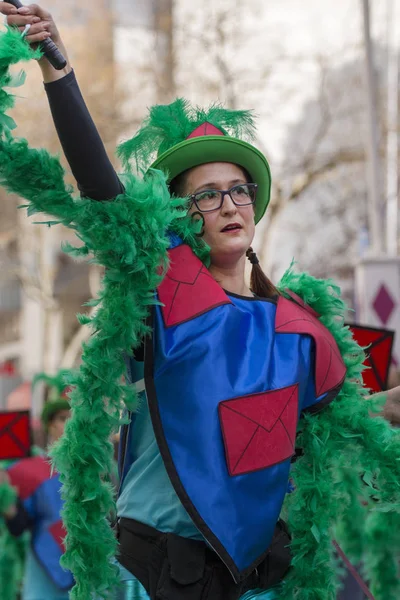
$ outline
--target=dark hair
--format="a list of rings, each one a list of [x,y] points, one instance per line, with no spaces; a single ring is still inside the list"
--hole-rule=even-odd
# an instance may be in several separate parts
[[[252,265],[252,269],[250,279],[250,287],[252,292],[257,296],[264,298],[273,298],[279,295],[279,291],[265,274],[260,265],[256,254],[251,247],[247,250],[246,255]],[[191,169],[187,169],[172,179],[169,185],[170,194],[178,197],[184,197],[186,194],[186,184],[188,175]],[[250,183],[252,179],[248,171],[239,165],[236,165],[242,170],[247,182]]]
[[[187,169],[173,178],[169,184],[169,188],[170,194],[178,198],[183,198],[187,195],[185,191],[187,178],[189,173],[191,169]]]
[[[257,296],[265,298],[272,298],[280,294],[279,290],[274,285],[261,268],[258,258],[251,246],[247,251],[246,255],[252,265],[250,280],[250,287],[253,293]]]

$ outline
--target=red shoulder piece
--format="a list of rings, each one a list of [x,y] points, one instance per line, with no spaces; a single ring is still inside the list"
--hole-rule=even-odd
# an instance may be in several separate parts
[[[159,299],[163,303],[162,312],[166,327],[177,325],[192,319],[218,306],[231,303],[228,297],[203,264],[195,255],[189,246],[181,245],[169,250],[170,267],[164,279],[158,288]]]
[[[307,309],[307,305],[300,306],[295,302],[280,296],[278,301],[275,325],[275,329],[277,333],[292,333],[310,335],[314,339],[316,350],[315,373],[315,378],[316,396],[318,397],[340,386],[345,378],[346,373],[346,369],[335,340],[331,334],[322,324],[317,317],[315,312]]]
[[[17,488],[19,497],[24,500],[34,493],[39,486],[45,481],[51,478],[54,474],[52,474],[51,465],[47,458],[43,456],[39,456],[20,460],[9,468],[8,472],[11,482],[11,484]]]

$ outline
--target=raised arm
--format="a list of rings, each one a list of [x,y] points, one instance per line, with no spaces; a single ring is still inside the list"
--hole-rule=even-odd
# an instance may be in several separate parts
[[[31,25],[25,40],[31,43],[37,43],[51,36],[67,60],[67,66],[61,71],[55,70],[46,59],[42,58],[39,62],[50,107],[57,133],[65,155],[82,195],[97,200],[111,199],[123,192],[123,187],[108,157],[101,139],[84,101],[73,71],[69,62],[66,50],[51,14],[35,4],[17,9],[5,2],[0,2],[0,11],[7,16],[7,24],[14,26],[18,26],[22,32],[27,24]]]
[[[123,187],[107,155],[102,141],[95,125],[86,106],[73,71],[71,71],[67,76],[50,83],[45,83],[45,87],[56,130],[65,155],[82,195],[97,200],[107,200],[115,197],[123,192]]]

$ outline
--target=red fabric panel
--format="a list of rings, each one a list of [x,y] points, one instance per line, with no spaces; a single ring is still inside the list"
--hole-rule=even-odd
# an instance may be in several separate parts
[[[231,476],[252,472],[269,467],[288,459],[293,455],[298,417],[298,388],[296,384],[285,388],[246,396],[221,402],[219,406],[219,413],[225,448],[228,470]]]
[[[358,325],[349,325],[354,338],[360,346],[365,347],[366,357],[364,364],[367,368],[363,372],[363,381],[365,386],[375,392],[379,392],[385,389],[389,370],[392,358],[392,350],[394,338],[394,332],[386,329],[381,329]]]
[[[286,293],[299,305],[312,315],[318,318],[320,315],[312,308],[307,304],[305,303],[303,299],[290,289],[285,289],[285,293]]]
[[[210,123],[206,122],[196,128],[186,139],[188,139],[212,135],[224,136],[225,134],[219,129]]]
[[[25,411],[8,411],[0,413],[0,460],[18,459],[27,457],[30,453],[31,440],[30,435],[30,423],[29,412]]]
[[[276,316],[275,329],[277,333],[292,333],[310,335],[314,340],[316,348],[315,376],[316,398],[340,386],[344,379],[346,374],[346,369],[336,343],[333,337],[314,314],[302,306],[281,296],[278,301]]]
[[[174,326],[194,318],[218,306],[231,303],[229,299],[221,287],[214,279],[206,268],[187,245],[181,245],[169,251],[170,266],[166,275],[158,289],[158,296],[163,305],[161,309],[166,327]]]
[[[376,329],[369,328],[356,325],[350,325],[351,330],[354,338],[360,346],[364,347],[379,341],[383,335],[383,331]]]
[[[370,389],[374,392],[378,392],[383,391],[383,387],[374,372],[371,368],[369,358],[363,364],[367,367],[363,372],[363,382],[364,386]]]
[[[50,463],[44,456],[38,456],[21,460],[11,467],[8,471],[12,485],[18,489],[18,494],[21,500],[24,500],[33,494],[41,484],[52,476]]]
[[[391,362],[392,342],[391,338],[387,337],[387,338],[381,340],[379,344],[380,345],[376,345],[367,351],[373,361],[378,374],[382,381],[385,381],[386,379]]]
[[[52,536],[60,548],[63,554],[65,552],[65,548],[64,541],[66,535],[66,531],[63,525],[62,520],[59,520],[49,527],[49,531]]]

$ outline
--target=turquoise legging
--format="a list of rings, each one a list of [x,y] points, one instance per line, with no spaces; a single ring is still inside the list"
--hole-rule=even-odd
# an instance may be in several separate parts
[[[130,572],[117,562],[115,563],[119,566],[121,583],[112,600],[149,600],[149,597],[146,591],[140,583]],[[240,600],[277,600],[278,598],[276,591],[262,591],[254,590],[244,594]]]
[[[149,600],[149,597],[144,589],[137,580],[130,580],[128,581],[124,581],[116,596],[115,600]],[[275,600],[277,597],[273,591],[259,591],[256,590],[245,593],[240,600]]]

